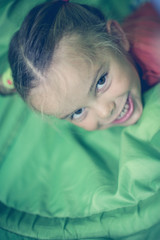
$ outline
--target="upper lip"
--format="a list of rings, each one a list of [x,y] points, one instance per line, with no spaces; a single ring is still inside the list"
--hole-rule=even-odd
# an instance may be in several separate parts
[[[126,103],[129,96],[129,94],[128,94],[123,105],[121,109],[118,113],[116,117],[113,121],[115,121],[118,117],[122,111]]]
[[[122,107],[118,108],[121,110],[117,112],[119,113],[116,114],[116,117],[113,118],[110,122],[111,123],[115,121],[115,119],[116,121],[118,117],[122,111],[126,103],[129,96],[129,94],[127,94],[127,98],[126,96],[125,101],[123,101],[123,103]]]

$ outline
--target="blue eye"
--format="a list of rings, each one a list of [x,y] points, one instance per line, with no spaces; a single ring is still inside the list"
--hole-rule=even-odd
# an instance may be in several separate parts
[[[96,89],[98,92],[104,89],[105,86],[106,88],[107,80],[107,75],[109,74],[106,74],[100,78],[96,85]]]
[[[78,120],[82,118],[80,117],[83,117],[85,110],[85,108],[80,108],[82,109],[79,109],[71,115],[71,120]]]

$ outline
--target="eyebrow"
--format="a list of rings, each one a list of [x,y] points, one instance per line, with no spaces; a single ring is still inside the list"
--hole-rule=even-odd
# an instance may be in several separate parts
[[[92,92],[95,85],[97,81],[97,79],[99,75],[99,74],[104,67],[104,65],[102,65],[102,66],[97,69],[99,70],[97,70],[94,78],[88,92],[88,95]],[[66,119],[76,111],[78,110],[78,109],[74,111],[73,111],[70,113],[65,115],[65,116],[59,118],[63,120]]]
[[[99,74],[103,68],[104,66],[103,65],[99,68],[97,69],[99,70],[97,70],[94,78],[90,87],[89,92],[88,90],[88,95],[92,92],[95,85],[99,76]]]

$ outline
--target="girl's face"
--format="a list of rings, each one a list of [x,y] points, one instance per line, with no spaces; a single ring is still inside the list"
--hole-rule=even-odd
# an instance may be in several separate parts
[[[73,58],[73,60],[67,61],[66,57],[62,60],[54,64],[54,73],[52,70],[48,75],[48,83],[45,87],[46,91],[44,91],[44,86],[40,86],[32,90],[31,98],[31,102],[34,107],[40,111],[49,115],[53,115],[59,118],[67,120],[78,126],[90,131],[100,129],[104,129],[115,126],[126,126],[134,124],[141,117],[142,109],[140,79],[135,67],[126,56],[116,54],[112,51],[103,51],[92,64],[88,60],[88,62],[81,57]],[[55,70],[57,78],[55,78]]]

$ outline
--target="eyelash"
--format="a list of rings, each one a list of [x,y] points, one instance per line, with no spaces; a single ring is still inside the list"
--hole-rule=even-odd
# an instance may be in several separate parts
[[[107,89],[105,88],[109,85],[106,83],[108,83],[107,79],[106,79],[108,75],[108,73],[105,73],[98,81],[96,85],[96,93],[98,93],[98,94],[103,92]],[[102,80],[102,81],[105,80],[105,82],[102,82],[103,87],[102,85],[101,87],[98,91],[98,86],[97,88],[98,83]]]
[[[102,75],[102,77],[97,81],[95,89],[96,94],[99,94],[104,92],[109,86],[108,87],[108,82],[106,78],[108,77],[108,73],[104,73],[106,74]],[[87,110],[84,108],[80,108],[82,109],[79,109],[73,113],[70,117],[71,120],[74,121],[81,121],[85,118],[87,114]],[[103,85],[98,89],[97,85],[98,87],[98,83],[100,83],[101,80],[103,84],[99,84],[101,85]],[[78,118],[74,117],[75,114],[79,113],[77,114],[81,116],[76,117]]]

